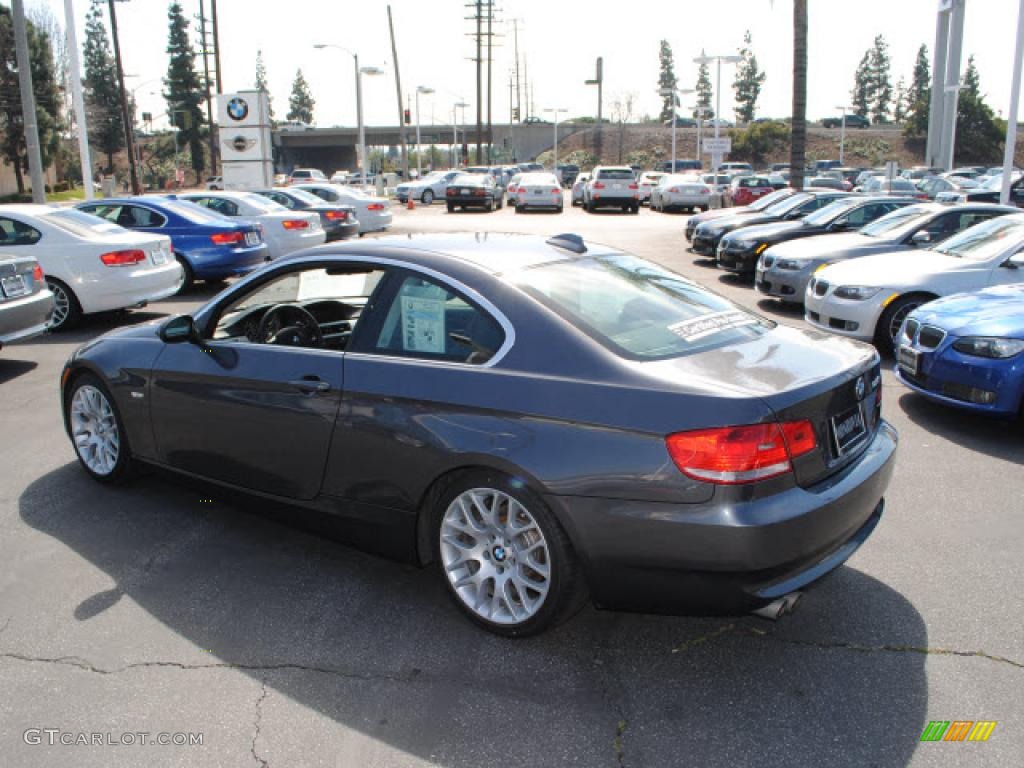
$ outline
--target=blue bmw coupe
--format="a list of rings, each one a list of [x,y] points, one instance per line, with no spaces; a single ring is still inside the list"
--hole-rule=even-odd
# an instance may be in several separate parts
[[[952,295],[923,305],[908,316],[899,335],[897,350],[897,376],[906,385],[929,399],[957,407],[1007,418],[1024,417],[1024,283],[989,288],[977,292]]]

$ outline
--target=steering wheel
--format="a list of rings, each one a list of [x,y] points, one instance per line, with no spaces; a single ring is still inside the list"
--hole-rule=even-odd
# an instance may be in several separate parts
[[[303,307],[292,304],[279,304],[270,308],[263,316],[258,326],[256,336],[261,343],[289,346],[308,347],[321,347],[323,343],[323,335],[319,325],[313,315]]]

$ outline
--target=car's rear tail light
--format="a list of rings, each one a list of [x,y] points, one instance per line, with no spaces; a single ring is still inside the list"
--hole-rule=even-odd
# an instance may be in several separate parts
[[[700,194],[710,194],[711,190],[705,187],[701,189]]]
[[[633,189],[634,190],[638,189],[638,187],[637,183],[634,182],[629,185],[629,189]]]
[[[371,203],[367,205],[367,210],[372,211],[376,211],[383,210],[385,206],[381,203]]]
[[[473,195],[477,196],[481,196],[485,195],[485,190],[481,188],[480,188],[473,190]]]
[[[524,194],[526,193],[526,189],[523,187],[519,187],[517,191],[518,194]]]
[[[673,187],[668,190],[671,193],[677,194],[681,192],[681,189],[677,187]]]
[[[599,182],[595,182],[593,186],[596,189],[604,189],[605,187],[604,183]]]
[[[808,420],[727,427],[676,433],[666,437],[667,449],[672,459],[681,472],[691,478],[717,484],[743,484],[762,480],[788,473],[792,470],[791,460],[814,449],[817,445],[813,427]]]
[[[237,244],[243,242],[245,238],[244,232],[235,231],[231,232],[213,233],[210,238],[213,243],[218,245],[233,244]]]
[[[557,188],[554,188],[550,190],[553,195],[559,195],[561,194],[561,190]]]
[[[453,188],[448,188],[446,191],[446,195],[449,196],[453,196],[457,195],[457,190]]]
[[[40,265],[36,264],[33,269],[32,277],[34,282],[38,283],[42,283],[44,280],[44,273]]]
[[[329,220],[335,221],[336,220],[346,220],[348,215],[346,211],[327,211],[324,216]]]
[[[103,253],[100,257],[101,262],[107,266],[131,266],[137,264],[146,260],[146,254],[143,250],[135,249],[130,249]]]
[[[282,224],[285,230],[294,230],[307,229],[310,225],[308,221],[304,220],[284,220]]]

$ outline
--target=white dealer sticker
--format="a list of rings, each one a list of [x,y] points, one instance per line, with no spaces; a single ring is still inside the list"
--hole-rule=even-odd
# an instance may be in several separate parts
[[[443,354],[445,350],[445,304],[444,300],[409,296],[401,296],[401,302],[403,337],[403,347],[405,351],[413,351]]]
[[[668,326],[668,330],[687,341],[692,342],[721,331],[729,329],[758,323],[757,319],[743,312],[734,310],[705,315]]]

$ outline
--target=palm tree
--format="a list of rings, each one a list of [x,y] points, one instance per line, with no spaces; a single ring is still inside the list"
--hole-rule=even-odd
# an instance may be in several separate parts
[[[797,189],[803,189],[806,147],[807,58],[807,43],[808,11],[807,0],[794,0],[793,23],[794,36],[793,43],[793,88],[790,166],[791,170],[790,185]]]

